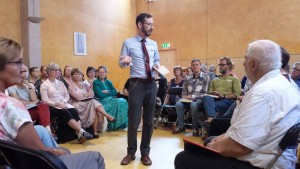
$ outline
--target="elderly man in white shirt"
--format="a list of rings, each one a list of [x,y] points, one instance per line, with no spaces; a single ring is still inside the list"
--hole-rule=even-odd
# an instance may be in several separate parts
[[[183,151],[176,156],[175,165],[175,169],[188,168],[220,168],[224,169],[239,168],[247,169],[254,168],[264,168],[267,164],[277,153],[279,149],[279,143],[284,136],[288,129],[300,121],[300,97],[298,92],[281,74],[279,70],[281,65],[281,59],[280,46],[269,40],[258,40],[250,44],[246,53],[244,64],[247,77],[253,82],[253,86],[246,94],[241,104],[237,106],[231,121],[231,126],[226,133],[213,139],[207,146],[218,151],[222,154],[220,155],[207,155],[203,152],[187,151]],[[291,158],[280,158],[272,168],[282,168],[283,165],[286,168],[295,168],[295,158],[296,154],[292,151],[286,151],[291,154],[285,156]]]

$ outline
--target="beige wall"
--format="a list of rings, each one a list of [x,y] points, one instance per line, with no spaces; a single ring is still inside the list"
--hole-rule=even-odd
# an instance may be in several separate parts
[[[10,1],[4,0],[0,0],[0,8],[1,6],[0,15],[0,36],[1,36],[13,39],[19,42],[21,41],[20,30],[20,4],[19,0],[8,0]]]
[[[144,12],[149,12],[153,15],[155,24],[155,30],[152,38],[156,40],[159,45],[165,42],[170,42],[172,48],[176,48],[178,52],[177,57],[177,63],[188,67],[192,58],[200,58],[203,63],[212,64],[217,64],[218,59],[222,56],[228,56],[232,57],[236,67],[235,71],[241,78],[244,74],[242,65],[245,52],[249,42],[259,39],[270,39],[285,47],[291,54],[300,54],[300,24],[299,20],[300,12],[300,6],[298,0],[200,0],[160,0],[150,3],[143,1],[136,0],[137,9],[137,13]],[[300,60],[299,55],[293,55],[291,60]]]
[[[62,68],[66,65],[70,65],[73,67],[79,67],[85,72],[87,66],[93,66],[97,68],[101,65],[107,66],[109,71],[108,75],[108,79],[111,79],[117,89],[122,89],[126,80],[129,76],[129,71],[120,69],[117,63],[121,48],[122,42],[125,39],[136,34],[135,23],[135,14],[136,16],[135,2],[131,0],[70,0],[57,1],[49,0],[43,0],[41,3],[41,15],[47,19],[41,23],[42,49],[42,63],[46,64],[52,61],[57,62]],[[73,32],[79,32],[86,33],[87,41],[87,56],[75,56],[73,46]]]

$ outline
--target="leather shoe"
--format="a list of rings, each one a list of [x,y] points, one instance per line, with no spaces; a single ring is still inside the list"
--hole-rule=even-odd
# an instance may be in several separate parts
[[[141,160],[144,165],[148,166],[152,164],[152,162],[149,156],[147,155],[142,155]]]
[[[127,165],[136,158],[135,155],[131,154],[127,154],[123,159],[120,164],[123,165]]]

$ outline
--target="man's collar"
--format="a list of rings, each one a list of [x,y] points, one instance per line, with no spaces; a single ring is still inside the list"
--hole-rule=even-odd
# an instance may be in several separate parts
[[[138,42],[141,42],[142,39],[145,39],[147,43],[148,40],[148,37],[144,38],[143,38],[138,35],[134,38],[136,38]]]
[[[196,74],[193,74],[193,78],[197,79],[198,78],[202,77],[202,73],[203,74],[201,70],[197,78],[195,75]]]

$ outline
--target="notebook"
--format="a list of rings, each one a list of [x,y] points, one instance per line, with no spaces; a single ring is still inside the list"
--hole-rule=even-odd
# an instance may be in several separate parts
[[[218,96],[209,94],[204,94],[204,96],[209,96],[215,98],[220,98]]]
[[[182,98],[180,98],[179,101],[187,103],[192,103],[194,101],[192,99]]]
[[[182,95],[182,92],[183,88],[181,87],[171,87],[168,92],[170,95]]]
[[[195,149],[200,148],[202,150],[211,152],[221,155],[219,151],[218,153],[218,151],[205,146],[201,144],[187,139],[188,138],[183,138],[184,145],[184,149]]]

